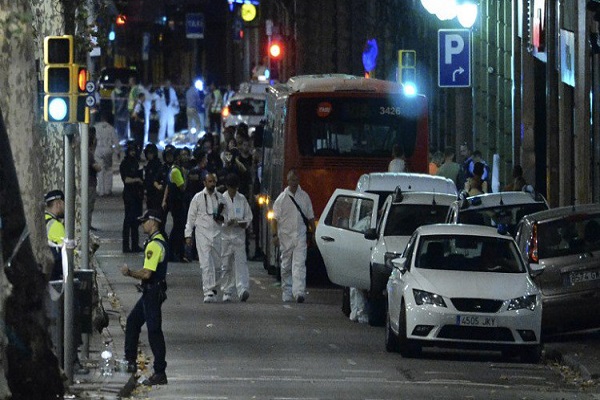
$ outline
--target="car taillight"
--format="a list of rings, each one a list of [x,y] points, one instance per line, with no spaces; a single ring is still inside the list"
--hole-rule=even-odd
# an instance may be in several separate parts
[[[528,249],[528,256],[529,262],[536,263],[539,261],[538,251],[537,232],[537,224],[534,224],[533,227],[531,236],[529,240]]]
[[[227,106],[222,109],[222,118],[225,118],[229,116],[230,112],[229,107],[228,108]]]

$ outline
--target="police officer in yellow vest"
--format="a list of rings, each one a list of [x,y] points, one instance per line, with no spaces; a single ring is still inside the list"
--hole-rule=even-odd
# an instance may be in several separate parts
[[[162,222],[162,212],[158,210],[149,210],[139,219],[142,223],[143,230],[149,237],[144,246],[144,264],[142,269],[136,270],[130,270],[126,264],[121,269],[122,274],[140,280],[143,291],[142,295],[128,316],[125,335],[125,357],[128,363],[128,372],[135,372],[137,368],[136,363],[139,337],[143,324],[147,324],[148,338],[150,347],[154,356],[154,374],[142,383],[147,386],[167,384],[166,367],[166,348],[162,326],[162,316],[161,307],[166,298],[166,277],[168,261],[166,240],[160,229]]]
[[[48,243],[51,249],[54,259],[54,263],[50,278],[52,280],[61,280],[63,276],[62,269],[62,262],[61,249],[65,236],[65,228],[62,219],[64,216],[64,193],[60,190],[53,190],[45,194],[44,198],[45,202],[45,220]]]

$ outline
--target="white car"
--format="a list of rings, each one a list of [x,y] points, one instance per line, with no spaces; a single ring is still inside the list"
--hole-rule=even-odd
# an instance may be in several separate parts
[[[405,192],[398,189],[392,196],[383,191],[377,191],[383,194],[337,189],[331,197],[323,213],[316,232],[316,241],[324,261],[329,279],[338,285],[367,290],[370,304],[368,313],[369,323],[374,326],[385,324],[385,286],[392,269],[391,260],[399,256],[415,229],[421,225],[439,223],[444,221],[450,204],[456,199],[456,194],[425,192]],[[379,205],[382,199],[386,199],[380,209]]]
[[[501,350],[505,356],[519,355],[526,362],[538,362],[541,356],[542,346],[540,341],[542,313],[542,300],[540,291],[531,278],[514,240],[510,235],[504,235],[489,227],[457,224],[439,224],[420,227],[413,234],[401,258],[393,260],[394,268],[387,284],[388,311],[386,327],[386,351],[398,351],[405,357],[418,356],[423,346],[457,346]]]
[[[249,133],[251,136],[256,128],[264,117],[265,110],[266,94],[262,93],[256,93],[240,94],[238,91],[228,102],[225,106],[222,111],[223,126],[226,127],[239,125],[241,123],[245,123],[249,128]]]

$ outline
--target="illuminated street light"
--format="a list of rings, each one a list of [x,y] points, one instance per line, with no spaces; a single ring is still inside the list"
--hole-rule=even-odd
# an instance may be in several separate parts
[[[194,83],[195,88],[199,91],[203,91],[204,89],[204,84],[202,80],[201,79],[197,79]]]
[[[477,11],[477,5],[473,3],[468,2],[458,5],[457,14],[457,18],[460,24],[465,28],[471,28],[474,24],[477,18],[478,9]]]
[[[456,0],[447,0],[442,2],[438,2],[438,7],[436,11],[436,16],[442,21],[451,20],[457,16],[457,7]]]

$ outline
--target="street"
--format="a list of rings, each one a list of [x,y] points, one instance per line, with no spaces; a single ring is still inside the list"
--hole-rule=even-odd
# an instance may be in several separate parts
[[[251,288],[249,302],[204,304],[201,290],[199,265],[195,263],[174,263],[169,265],[167,301],[163,304],[163,327],[167,344],[167,373],[170,384],[149,389],[140,387],[134,393],[134,398],[175,399],[455,399],[463,398],[478,399],[600,399],[596,387],[583,390],[564,377],[559,367],[550,363],[532,365],[503,359],[495,352],[469,352],[461,350],[426,350],[422,358],[405,360],[398,354],[386,353],[384,346],[384,329],[350,322],[341,312],[341,290],[336,288],[309,288],[305,304],[282,303],[280,288],[273,276],[269,276],[259,262],[250,262]],[[93,223],[99,230],[102,245],[96,254],[100,266],[124,312],[128,313],[139,296],[134,286],[135,281],[120,274],[119,267],[125,261],[134,269],[141,268],[142,255],[125,255],[121,253],[120,233],[122,217],[122,202],[120,195],[98,200]],[[142,352],[151,358],[145,330],[141,334]],[[151,361],[144,372],[151,373]],[[132,265],[132,260],[139,261],[139,265]],[[111,325],[110,330],[120,329]]]

